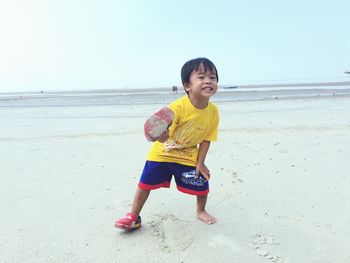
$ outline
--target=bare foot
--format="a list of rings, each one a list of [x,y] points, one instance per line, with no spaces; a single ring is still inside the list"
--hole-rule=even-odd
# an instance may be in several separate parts
[[[208,224],[212,224],[216,223],[216,218],[214,217],[209,214],[204,210],[205,211],[201,211],[197,212],[197,214],[198,218],[202,220],[204,222]]]

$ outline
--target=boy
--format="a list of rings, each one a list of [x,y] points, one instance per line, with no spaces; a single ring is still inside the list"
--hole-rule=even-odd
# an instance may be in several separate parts
[[[178,190],[185,193],[197,196],[197,217],[207,224],[214,224],[217,220],[205,210],[209,188],[208,181],[210,178],[210,172],[205,164],[205,160],[211,141],[216,141],[217,139],[219,116],[217,107],[208,100],[217,92],[218,86],[218,75],[216,67],[211,61],[206,58],[196,58],[185,63],[181,71],[182,82],[187,95],[171,103],[169,107],[174,113],[174,118],[167,132],[154,142],[148,156],[133,202],[131,212],[115,222],[115,227],[129,230],[139,228],[141,224],[140,212],[149,195],[150,191],[162,187],[169,188],[172,177],[174,175]]]

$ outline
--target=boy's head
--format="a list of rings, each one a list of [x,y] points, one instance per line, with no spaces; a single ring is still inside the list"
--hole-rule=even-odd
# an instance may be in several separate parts
[[[181,70],[181,73],[182,83],[184,87],[188,84],[190,83],[190,79],[192,72],[197,71],[202,67],[203,69],[204,67],[204,72],[208,72],[212,73],[216,75],[216,80],[218,81],[219,80],[217,70],[213,62],[212,63],[209,59],[202,57],[194,59],[193,59],[186,62],[183,66]],[[185,89],[186,93],[189,93],[186,91]]]

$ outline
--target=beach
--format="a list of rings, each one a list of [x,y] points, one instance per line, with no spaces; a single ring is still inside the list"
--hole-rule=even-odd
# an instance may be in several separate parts
[[[130,233],[113,228],[114,221],[130,210],[131,202],[151,144],[143,136],[143,123],[150,114],[183,94],[126,94],[113,97],[109,94],[85,96],[71,95],[71,100],[53,95],[45,99],[42,94],[20,95],[7,95],[0,100],[0,175],[1,179],[0,190],[0,254],[1,262],[101,262],[237,262],[262,263],[266,262],[303,263],[350,262],[350,210],[349,206],[350,194],[350,101],[349,90],[320,89],[316,90],[265,92],[250,94],[223,92],[212,98],[220,110],[220,128],[218,141],[211,144],[206,163],[211,172],[210,191],[207,210],[219,219],[215,225],[206,225],[195,217],[195,197],[178,192],[173,181],[170,189],[162,189],[152,192],[142,212],[142,228]]]

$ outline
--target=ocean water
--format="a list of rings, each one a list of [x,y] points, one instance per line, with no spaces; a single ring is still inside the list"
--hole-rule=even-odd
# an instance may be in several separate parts
[[[159,104],[166,105],[185,94],[182,90],[175,94],[167,89],[141,89],[139,90],[115,90],[75,91],[53,92],[37,92],[15,93],[0,93],[0,108],[7,107],[48,107],[71,106],[92,106],[115,105]],[[277,99],[284,99],[338,96],[350,96],[350,86],[326,87],[316,87],[283,87],[265,88],[238,88],[228,89],[220,88],[216,95],[212,97],[212,101],[216,103],[235,101],[268,100]]]

